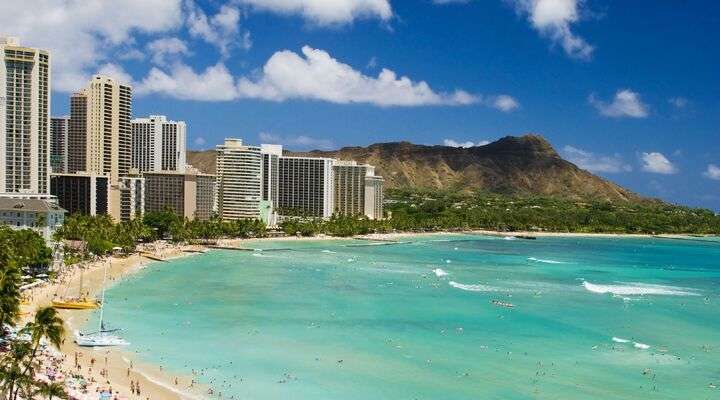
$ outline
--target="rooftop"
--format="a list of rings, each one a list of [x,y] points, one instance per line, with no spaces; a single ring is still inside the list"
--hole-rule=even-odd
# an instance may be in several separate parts
[[[42,212],[48,212],[55,211],[68,212],[55,203],[46,200],[36,199],[24,199],[0,198],[0,211],[19,211]]]

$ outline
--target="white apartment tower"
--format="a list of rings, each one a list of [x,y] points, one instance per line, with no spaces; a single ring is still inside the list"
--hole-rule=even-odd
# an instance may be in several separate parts
[[[184,173],[186,162],[186,124],[182,121],[169,121],[164,115],[151,115],[146,118],[132,119],[132,167],[137,169],[141,172],[151,172],[172,171]]]
[[[108,198],[108,214],[119,222],[121,214],[119,178],[128,174],[131,164],[132,131],[131,131],[132,87],[119,83],[115,79],[97,74],[90,81],[86,87],[71,97],[71,112],[68,136],[68,173],[83,172],[107,176],[111,182]]]
[[[50,56],[48,51],[21,46],[18,38],[0,37],[0,193],[49,193],[50,151],[49,135],[50,123]]]
[[[241,139],[226,138],[224,144],[216,146],[217,156],[217,167],[218,211],[222,219],[228,220],[260,217],[260,203],[262,199],[262,170],[263,162],[261,148],[254,146],[244,146]]]

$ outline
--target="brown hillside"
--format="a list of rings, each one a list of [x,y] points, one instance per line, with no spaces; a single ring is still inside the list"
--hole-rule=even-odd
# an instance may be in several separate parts
[[[385,177],[387,188],[407,188],[476,190],[515,195],[540,195],[582,200],[588,199],[618,201],[641,201],[639,196],[617,185],[590,173],[561,158],[554,149],[543,137],[536,135],[526,135],[521,137],[509,136],[484,146],[465,148],[417,145],[407,142],[383,143],[362,147],[347,147],[334,151],[316,151],[288,154],[330,157],[367,163],[376,166],[376,173]],[[188,162],[203,171],[214,173],[215,167],[214,151],[189,152],[187,156]]]

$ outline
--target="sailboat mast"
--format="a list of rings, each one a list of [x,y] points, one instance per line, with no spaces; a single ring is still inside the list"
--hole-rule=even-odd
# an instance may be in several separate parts
[[[103,327],[103,316],[104,312],[105,296],[105,288],[107,272],[107,263],[105,264],[104,273],[102,287],[101,303],[100,308],[100,314],[99,327],[98,331],[102,333]],[[111,263],[111,259],[109,257],[108,259],[108,263]]]

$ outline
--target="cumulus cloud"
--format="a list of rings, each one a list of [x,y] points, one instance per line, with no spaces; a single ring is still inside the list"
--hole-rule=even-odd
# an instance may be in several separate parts
[[[283,136],[266,132],[261,132],[259,135],[259,139],[263,142],[269,144],[279,144],[299,149],[310,149],[329,150],[334,148],[334,145],[332,141],[328,139],[320,139],[304,135],[290,136]]]
[[[602,115],[615,118],[625,117],[636,118],[644,118],[648,116],[648,107],[641,100],[639,94],[628,89],[624,89],[616,92],[614,99],[610,103],[597,99],[595,95],[591,94],[588,99],[589,103],[595,107]]]
[[[239,33],[240,10],[236,7],[227,5],[223,5],[215,15],[210,17],[199,7],[196,6],[191,0],[186,1],[187,15],[186,21],[190,35],[194,37],[198,37],[211,44],[217,47],[224,57],[228,56],[231,47],[238,45],[244,49],[249,49],[252,44],[249,32],[245,32],[241,37]]]
[[[662,174],[674,174],[678,172],[677,167],[661,153],[657,152],[643,152],[640,156],[642,163],[642,169],[647,172]]]
[[[569,161],[581,168],[596,173],[615,173],[632,171],[632,167],[623,160],[621,156],[617,154],[613,155],[607,155],[597,154],[568,145],[566,145],[562,152],[564,157]]]
[[[568,56],[586,61],[591,58],[594,48],[583,39],[572,32],[571,26],[580,20],[580,9],[586,1],[583,0],[505,0],[513,5],[518,13],[527,17],[534,29],[562,47]]]
[[[289,15],[293,14],[300,15],[307,20],[316,25],[337,25],[348,24],[359,18],[377,18],[386,22],[393,17],[393,12],[389,0],[269,0],[239,0],[240,3],[249,5],[256,9]]]
[[[463,142],[459,142],[452,139],[444,139],[443,142],[444,145],[450,147],[454,147],[467,148],[486,145],[490,143],[489,141],[484,140],[477,142],[467,141]]]
[[[2,31],[21,38],[21,44],[50,50],[52,59],[53,89],[67,92],[76,90],[83,86],[100,65],[107,62],[114,51],[132,41],[132,32],[149,33],[164,32],[179,27],[182,22],[182,9],[180,0],[115,0],[112,4],[112,12],[108,13],[107,3],[99,0],[77,1],[55,0],[26,0],[21,3],[10,1],[0,1],[0,26]]]
[[[121,84],[130,85],[134,85],[133,79],[120,65],[112,63],[106,63],[99,68],[97,73],[101,75],[105,75],[111,77]]]
[[[710,179],[716,180],[720,180],[720,167],[714,164],[708,164],[706,171],[702,175]]]
[[[234,79],[224,64],[220,63],[209,67],[197,74],[192,68],[181,63],[175,63],[167,73],[157,67],[153,67],[145,78],[134,86],[137,94],[141,95],[153,93],[158,93],[180,99],[206,101],[226,101],[238,98]]]
[[[415,82],[404,76],[400,77],[393,71],[384,68],[376,77],[366,76],[346,64],[342,63],[330,56],[326,51],[304,46],[301,55],[288,50],[276,52],[267,62],[258,78],[240,78],[237,87],[239,97],[257,98],[278,101],[294,98],[321,100],[336,103],[369,103],[381,106],[456,105],[465,105],[475,103],[478,98],[460,89],[451,93],[435,92],[425,81]]]
[[[489,105],[501,111],[506,112],[510,112],[516,109],[520,106],[519,102],[514,98],[508,95],[497,95],[499,96],[494,96],[489,99]]]
[[[189,55],[190,52],[185,42],[175,37],[171,37],[169,38],[163,38],[157,39],[147,44],[147,50],[152,53],[152,61],[156,64],[165,64],[168,56],[185,55]]]
[[[333,58],[325,51],[303,46],[301,55],[288,50],[276,52],[266,63],[262,69],[252,76],[235,78],[221,62],[201,72],[196,72],[189,66],[179,63],[174,64],[167,71],[154,67],[137,88],[138,94],[158,93],[178,98],[211,101],[249,98],[273,101],[283,101],[293,99],[309,99],[342,104],[363,103],[380,106],[467,105],[480,102],[481,98],[462,90],[447,92],[434,91],[425,81],[414,81],[404,76],[398,77],[396,73],[384,68],[376,77],[368,76]],[[492,105],[505,111],[513,107],[503,95],[492,98]]]
[[[683,97],[673,97],[668,99],[668,103],[675,107],[675,108],[680,109],[685,108],[689,103],[688,99]]]

